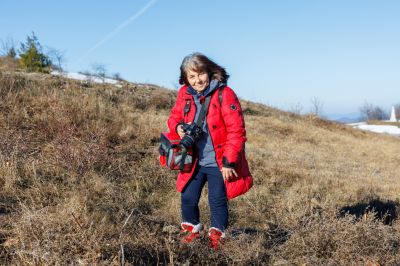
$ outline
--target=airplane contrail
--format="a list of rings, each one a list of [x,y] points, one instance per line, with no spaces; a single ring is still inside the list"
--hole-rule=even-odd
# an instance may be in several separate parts
[[[149,9],[157,0],[151,0],[141,9],[118,26],[113,30],[105,37],[88,50],[80,59],[78,62],[80,62],[96,49],[109,40],[113,37],[124,28],[130,24]]]

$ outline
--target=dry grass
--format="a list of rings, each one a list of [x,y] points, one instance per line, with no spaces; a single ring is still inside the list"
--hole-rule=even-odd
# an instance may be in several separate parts
[[[92,85],[83,87],[82,83],[46,75],[18,74],[1,71],[0,77],[0,256],[2,263],[18,265],[81,264],[115,265],[124,262],[132,264],[199,264],[344,265],[396,265],[400,263],[399,181],[400,139],[357,130],[310,116],[302,117],[257,104],[243,101],[248,137],[246,148],[251,169],[255,179],[255,186],[249,193],[232,201],[230,205],[231,215],[229,237],[221,251],[213,252],[208,249],[205,238],[189,247],[179,246],[177,226],[180,220],[179,195],[174,188],[175,173],[160,168],[157,161],[158,138],[161,131],[166,129],[166,121],[176,93],[152,86],[129,84],[120,89],[109,85]],[[200,206],[205,224],[210,220],[206,199],[203,195]]]
[[[4,56],[0,56],[0,71],[6,71],[11,70],[16,71],[14,70],[18,69],[18,61],[15,59],[10,57]]]

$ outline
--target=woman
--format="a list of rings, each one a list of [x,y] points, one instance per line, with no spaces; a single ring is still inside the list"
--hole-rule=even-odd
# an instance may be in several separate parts
[[[201,127],[201,134],[195,141],[193,148],[195,161],[190,172],[179,172],[176,184],[177,190],[181,192],[182,230],[185,234],[182,243],[189,243],[198,238],[203,227],[201,223],[198,204],[203,187],[208,181],[208,192],[211,215],[211,226],[209,230],[209,239],[211,248],[217,248],[225,236],[224,230],[228,227],[228,206],[227,201],[248,191],[252,185],[252,179],[245,156],[244,146],[246,135],[243,113],[238,99],[233,90],[226,85],[229,77],[224,68],[218,65],[205,56],[199,53],[194,53],[185,57],[181,65],[179,82],[183,85],[179,91],[175,105],[172,109],[168,122],[170,132],[177,133],[181,139],[185,137],[184,124],[192,124],[198,116],[205,98],[210,97],[210,103],[203,123]]]

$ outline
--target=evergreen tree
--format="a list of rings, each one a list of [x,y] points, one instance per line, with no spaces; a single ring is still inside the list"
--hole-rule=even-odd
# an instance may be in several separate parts
[[[25,43],[21,43],[21,45],[19,53],[20,59],[19,61],[22,67],[26,68],[28,71],[37,72],[48,72],[51,65],[51,61],[47,55],[42,52],[42,48],[40,43],[34,33],[30,36],[28,35]]]

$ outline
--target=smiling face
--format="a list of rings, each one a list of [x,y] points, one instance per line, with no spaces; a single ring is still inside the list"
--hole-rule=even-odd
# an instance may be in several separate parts
[[[201,92],[206,89],[206,88],[209,84],[209,77],[207,73],[205,72],[197,72],[193,70],[189,69],[186,74],[187,76],[187,80],[192,88],[196,90],[197,92]]]

